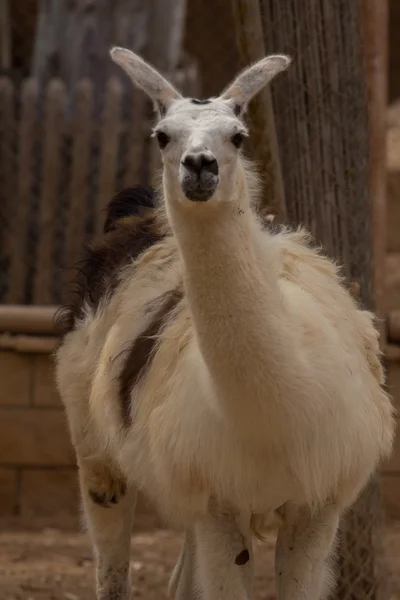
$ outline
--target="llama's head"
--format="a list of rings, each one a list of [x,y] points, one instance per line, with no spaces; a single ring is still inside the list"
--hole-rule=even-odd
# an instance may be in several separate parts
[[[238,177],[241,172],[240,150],[243,140],[248,134],[243,118],[249,101],[258,92],[276,75],[290,64],[290,59],[282,55],[275,55],[264,58],[238,75],[236,79],[225,89],[219,97],[202,100],[182,97],[177,90],[154,69],[131,51],[120,48],[112,48],[111,53],[112,59],[124,69],[136,85],[145,91],[153,101],[159,117],[154,133],[162,153],[164,168],[164,185],[168,193],[168,197],[180,202],[188,203],[212,201],[219,202],[233,197]]]

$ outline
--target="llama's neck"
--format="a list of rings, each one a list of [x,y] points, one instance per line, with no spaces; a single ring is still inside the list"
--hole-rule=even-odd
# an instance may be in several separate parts
[[[278,287],[277,260],[273,244],[268,248],[268,239],[262,233],[254,215],[248,206],[248,202],[239,200],[231,204],[210,209],[204,206],[187,209],[177,206],[170,211],[170,218],[181,252],[184,265],[184,278],[188,302],[192,315],[196,335],[204,360],[217,387],[230,395],[235,395],[246,404],[246,396],[265,395],[267,382],[276,381],[276,373],[280,371],[280,363],[285,349],[281,339],[278,314],[281,310],[281,301]]]

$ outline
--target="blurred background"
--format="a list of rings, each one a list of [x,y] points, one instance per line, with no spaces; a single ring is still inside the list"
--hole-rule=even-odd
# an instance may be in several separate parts
[[[389,389],[398,408],[400,404],[400,36],[400,3],[395,0],[308,0],[119,0],[0,0],[0,525],[0,597],[12,600],[93,600],[91,555],[86,537],[79,533],[79,506],[75,461],[61,404],[54,386],[52,354],[58,339],[52,320],[61,301],[68,300],[72,266],[78,261],[85,243],[102,230],[105,206],[116,191],[137,183],[154,184],[160,166],[158,153],[149,137],[154,115],[148,101],[109,60],[110,45],[125,46],[144,56],[189,96],[206,97],[219,93],[240,68],[268,53],[286,52],[294,58],[292,67],[254,101],[248,116],[252,134],[247,150],[263,174],[262,212],[273,212],[279,221],[305,224],[329,254],[342,262],[350,290],[378,314]],[[342,525],[337,597],[358,600],[400,598],[400,445],[397,441],[394,453]],[[179,536],[164,527],[145,500],[139,502],[133,560],[134,584],[138,597],[164,598],[167,580],[179,548]],[[258,545],[257,598],[273,598],[273,534]]]

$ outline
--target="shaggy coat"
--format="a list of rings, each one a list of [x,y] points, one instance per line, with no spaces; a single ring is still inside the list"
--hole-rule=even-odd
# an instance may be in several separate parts
[[[274,516],[280,523],[276,551],[276,572],[278,600],[319,600],[331,585],[329,559],[341,515],[354,501],[382,459],[391,452],[394,428],[392,405],[385,391],[378,340],[372,314],[361,309],[344,285],[336,265],[311,246],[307,233],[263,226],[253,208],[257,193],[257,180],[239,148],[248,134],[243,117],[249,100],[290,63],[288,56],[270,55],[243,71],[219,97],[202,101],[182,97],[176,89],[142,59],[126,49],[114,48],[111,56],[152,99],[160,117],[154,130],[163,158],[163,186],[157,203],[152,192],[138,187],[122,192],[109,205],[104,235],[86,254],[77,281],[78,299],[64,313],[65,336],[57,353],[57,379],[76,449],[85,514],[97,557],[98,600],[130,600],[129,551],[135,489],[142,489],[169,521],[185,529],[185,544],[169,585],[174,600],[250,600],[252,596],[252,533]]]
[[[278,348],[273,359],[284,376],[264,382],[264,398],[253,397],[251,390],[230,407],[218,395],[218,384],[209,372],[196,337],[183,282],[183,268],[175,237],[167,226],[161,210],[154,207],[152,194],[136,188],[123,191],[110,203],[104,236],[90,248],[80,269],[78,282],[81,292],[74,304],[65,309],[60,320],[65,336],[57,354],[57,380],[66,409],[78,404],[85,417],[72,431],[77,446],[86,449],[85,454],[105,457],[127,480],[145,491],[168,518],[185,526],[206,511],[210,497],[251,513],[266,515],[290,500],[315,506],[331,501],[347,507],[370,476],[372,467],[390,452],[393,432],[392,408],[384,389],[377,334],[371,313],[361,310],[343,286],[336,266],[311,247],[305,231],[264,230],[253,215],[253,224],[265,256],[262,268],[275,276],[277,301],[274,326],[287,332],[289,347]],[[257,352],[257,340],[249,338],[247,355],[236,356],[228,336],[219,342],[225,345],[227,361],[237,361],[237,378],[253,380],[263,375],[253,370],[253,353]],[[231,324],[235,335],[246,336],[239,321]],[[124,213],[115,210],[122,201]],[[216,306],[216,329],[220,317]],[[232,391],[239,383],[231,381]],[[261,320],[255,326],[262,329]]]

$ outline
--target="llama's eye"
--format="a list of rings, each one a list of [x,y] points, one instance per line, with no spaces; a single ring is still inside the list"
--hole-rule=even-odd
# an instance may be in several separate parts
[[[164,149],[166,147],[170,140],[170,138],[165,132],[161,131],[157,131],[156,134],[156,136],[160,149]]]
[[[238,132],[232,136],[231,141],[234,146],[239,149],[241,146],[245,137],[243,133]]]

